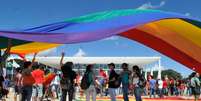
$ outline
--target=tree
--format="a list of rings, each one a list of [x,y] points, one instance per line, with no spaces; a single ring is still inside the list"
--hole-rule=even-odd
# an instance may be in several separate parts
[[[161,74],[162,78],[166,76],[166,75],[170,78],[178,79],[182,79],[182,75],[176,71],[171,69],[166,70],[162,71],[162,72]]]

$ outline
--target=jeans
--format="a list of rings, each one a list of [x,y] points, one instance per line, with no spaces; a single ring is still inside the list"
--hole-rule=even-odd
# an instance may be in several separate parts
[[[146,88],[142,88],[144,95],[147,96],[147,89]]]
[[[31,101],[32,93],[32,86],[25,86],[23,87],[22,88],[22,97],[21,101]]]
[[[174,87],[174,95],[177,95],[178,97],[179,92],[177,87]]]
[[[74,88],[72,86],[72,88],[68,90],[66,89],[62,89],[62,94],[61,101],[66,101],[66,97],[68,92],[68,101],[72,101],[73,100]]]
[[[2,100],[3,96],[3,90],[1,86],[0,87],[0,101]]]
[[[92,101],[96,101],[96,90],[94,85],[90,85],[88,89],[87,88],[85,94],[86,92],[86,101],[90,101],[90,95],[92,95]]]
[[[175,90],[173,86],[171,88],[170,86],[170,91],[171,95],[174,95],[174,90]]]
[[[123,92],[123,95],[124,101],[129,101],[128,94],[129,88],[129,84],[122,84],[123,86],[123,90],[122,88]]]
[[[163,88],[163,94],[167,96],[168,94],[168,88]]]
[[[111,101],[116,101],[116,96],[115,92],[116,88],[109,88],[109,92],[111,99]]]
[[[60,88],[58,84],[53,84],[51,87],[51,91],[54,92],[56,92],[56,97],[59,98]]]
[[[134,89],[134,93],[136,101],[142,101],[141,95],[142,93],[142,89],[139,87],[135,87]]]
[[[163,92],[162,88],[159,88],[159,97],[162,98],[163,96]]]
[[[154,98],[155,98],[155,88],[150,88],[150,96],[151,98],[153,94]]]
[[[190,96],[192,95],[192,91],[191,87],[187,87],[187,95]]]

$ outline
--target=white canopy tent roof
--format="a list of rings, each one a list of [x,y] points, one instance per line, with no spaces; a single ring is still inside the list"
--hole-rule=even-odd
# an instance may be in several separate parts
[[[160,57],[64,57],[64,59],[63,63],[66,63],[64,62],[70,61],[74,63],[75,64],[107,64],[111,63],[120,64],[125,63],[139,65],[143,65],[150,64],[156,62],[160,60]],[[52,67],[59,67],[59,65],[61,57],[36,57],[36,61]]]
[[[12,60],[12,66],[16,68],[20,67],[19,63],[18,65],[17,62],[13,59],[15,59],[17,58],[11,55],[10,58],[9,56],[7,60]],[[19,58],[18,57],[18,59],[19,59]]]

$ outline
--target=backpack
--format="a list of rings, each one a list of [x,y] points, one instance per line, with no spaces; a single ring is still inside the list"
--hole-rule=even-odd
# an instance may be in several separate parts
[[[60,81],[60,85],[62,89],[71,90],[69,89],[73,88],[73,83],[70,78],[71,77],[62,77]]]
[[[116,74],[114,84],[115,88],[119,88],[121,84],[121,80],[120,75]]]
[[[200,87],[197,81],[193,78],[191,79],[193,79],[192,82],[194,82],[194,85],[191,83],[192,92],[197,95],[201,94],[200,93]]]
[[[146,85],[146,80],[142,75],[139,79],[138,85],[140,88],[144,88]]]
[[[81,86],[81,89],[85,90],[89,88],[90,84],[88,81],[88,73],[85,73],[81,81],[80,88]]]
[[[191,80],[191,85],[190,83],[191,87],[199,87],[199,85],[197,81],[196,82],[195,78],[191,78],[194,80]]]

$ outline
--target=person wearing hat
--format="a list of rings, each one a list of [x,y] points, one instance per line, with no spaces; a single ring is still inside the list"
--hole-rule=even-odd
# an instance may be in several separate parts
[[[130,70],[129,72],[128,65],[127,63],[123,63],[121,66],[121,67],[123,70],[120,75],[122,84],[123,89],[122,87],[124,101],[129,101],[128,95],[129,93],[129,85],[130,81],[129,83],[130,79],[131,72]]]
[[[117,87],[117,85],[115,85],[115,81],[117,80],[119,75],[116,73],[114,69],[115,69],[115,64],[114,63],[110,63],[109,65],[108,63],[109,70],[110,68],[109,77],[109,83],[108,81],[109,86],[108,89],[111,100],[112,101],[116,101],[116,96],[115,91]]]

